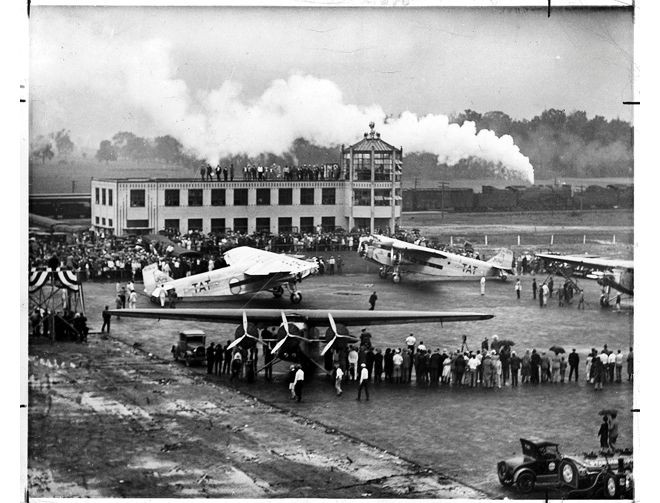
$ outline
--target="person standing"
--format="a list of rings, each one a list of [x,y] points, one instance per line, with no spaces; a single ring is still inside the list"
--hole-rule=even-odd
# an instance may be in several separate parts
[[[520,279],[517,279],[515,284],[515,288],[516,294],[518,301],[521,297],[521,283]]]
[[[618,422],[616,421],[617,413],[613,410],[611,417],[608,421],[608,440],[609,448],[614,451],[619,434],[618,429]]]
[[[613,383],[615,379],[616,356],[616,355],[613,350],[608,356],[608,360],[607,367],[608,372],[607,381],[611,383]]]
[[[128,303],[129,305],[129,309],[136,309],[137,299],[137,293],[133,290],[131,290],[129,295],[129,299]]]
[[[571,380],[574,373],[575,375],[575,380],[577,383],[578,379],[579,356],[576,352],[575,347],[569,355],[568,359],[568,363],[570,368],[569,373],[569,383]]]
[[[609,446],[609,437],[608,439],[609,427],[608,420],[606,415],[603,415],[603,421],[599,429],[598,434],[600,441],[600,446],[602,451],[608,450]]]
[[[231,365],[232,355],[232,349],[229,348],[230,344],[230,340],[227,340],[227,343],[224,348],[224,361],[222,370],[222,374],[229,374],[231,369],[230,370]]]
[[[536,278],[533,278],[532,285],[532,289],[533,299],[534,301],[537,297],[537,287]]]
[[[622,380],[623,355],[620,349],[619,349],[615,357],[616,382],[621,384]]]
[[[274,358],[270,344],[269,342],[264,345],[264,373],[266,381],[272,381],[272,362]]]
[[[342,390],[341,385],[344,373],[338,363],[335,363],[334,366],[335,367],[334,372],[335,375],[334,384],[336,392],[336,396],[341,396],[343,391]]]
[[[222,371],[223,360],[224,354],[224,349],[220,342],[215,346],[214,357],[214,371],[215,375],[220,376]]]
[[[518,374],[521,367],[521,359],[516,355],[515,351],[511,351],[511,356],[509,361],[511,373],[511,383],[512,387],[518,387]]]
[[[296,367],[295,365],[291,365],[289,370],[288,377],[288,383],[290,394],[290,399],[295,399],[296,395],[294,385],[295,385]]]
[[[305,378],[303,369],[300,364],[296,366],[296,371],[294,379],[294,390],[297,402],[301,402],[302,398],[302,394],[304,382],[304,378]]]
[[[348,353],[348,367],[349,379],[354,382],[357,378],[357,366],[359,357],[358,353],[355,349],[355,347],[351,346]]]
[[[365,393],[367,402],[369,399],[369,390],[368,388],[369,374],[365,363],[362,363],[361,366],[357,400],[359,401],[361,398],[361,393],[363,389]]]
[[[633,379],[633,366],[634,360],[633,353],[633,349],[634,348],[630,347],[629,352],[626,358],[627,365],[627,369],[628,381],[632,381]]]
[[[567,364],[566,360],[564,356],[561,357],[560,366],[560,382],[563,384],[565,381],[565,376]]]
[[[405,340],[407,347],[411,354],[413,354],[415,350],[415,347],[416,339],[412,333]]]
[[[369,310],[372,311],[375,309],[375,305],[378,298],[376,292],[377,291],[374,291],[369,298],[369,302],[370,306]]]
[[[392,359],[392,368],[393,382],[398,383],[402,383],[402,373],[403,357],[401,353],[400,349],[397,349],[395,353],[393,354]]]
[[[215,347],[213,342],[212,341],[206,350],[207,372],[207,374],[212,374],[213,372],[214,365],[215,361]]]
[[[380,348],[377,348],[374,357],[374,383],[379,383],[382,381],[383,365],[383,356],[382,352]]]
[[[107,326],[107,330],[108,334],[110,331],[111,319],[111,315],[109,312],[109,306],[106,305],[104,310],[102,314],[103,323],[102,326],[101,332],[102,334]]]
[[[482,275],[481,279],[480,280],[480,293],[482,296],[485,295],[485,289],[486,281],[485,276]]]
[[[579,298],[578,302],[577,309],[581,309],[584,310],[584,291],[581,289],[580,288],[579,294]]]

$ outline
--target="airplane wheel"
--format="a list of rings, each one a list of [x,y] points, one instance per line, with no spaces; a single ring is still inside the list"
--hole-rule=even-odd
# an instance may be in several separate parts
[[[273,293],[274,297],[278,298],[282,297],[282,296],[284,292],[283,288],[280,285],[273,290]]]
[[[387,276],[387,272],[382,267],[379,271],[379,276],[381,279],[385,279]]]
[[[393,283],[397,284],[401,282],[401,276],[397,274],[396,274],[392,276],[392,279]]]
[[[302,298],[302,294],[299,292],[293,292],[291,295],[290,299],[293,304],[298,304],[301,302]]]

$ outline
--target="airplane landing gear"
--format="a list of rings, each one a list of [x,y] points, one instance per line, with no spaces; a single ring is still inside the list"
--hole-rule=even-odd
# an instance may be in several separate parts
[[[388,273],[387,269],[385,267],[381,267],[379,270],[379,276],[381,279],[385,279],[387,277]]]
[[[401,276],[398,274],[393,274],[392,279],[393,283],[397,284],[401,282]]]
[[[300,292],[296,291],[291,293],[290,299],[293,304],[298,304],[300,303],[302,299],[302,295]]]
[[[272,291],[274,297],[279,298],[283,296],[284,290],[282,286],[276,286]]]

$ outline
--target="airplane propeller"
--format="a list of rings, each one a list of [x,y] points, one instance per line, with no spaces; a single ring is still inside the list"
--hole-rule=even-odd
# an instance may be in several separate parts
[[[336,325],[331,313],[328,312],[328,316],[330,324],[330,326],[334,334],[333,338],[330,341],[323,349],[320,354],[324,356],[326,352],[330,349],[335,342],[339,334],[338,334]]]
[[[281,314],[285,335],[271,350],[272,354],[276,354],[279,350],[289,338],[293,338],[302,340],[306,339],[297,335],[291,334],[289,330],[289,324],[286,316],[282,310]]]
[[[229,350],[240,344],[245,338],[249,338],[254,340],[259,343],[264,344],[259,338],[252,335],[248,333],[248,323],[247,316],[245,311],[243,311],[242,316],[242,320],[244,333],[239,337],[232,342],[228,347]]]

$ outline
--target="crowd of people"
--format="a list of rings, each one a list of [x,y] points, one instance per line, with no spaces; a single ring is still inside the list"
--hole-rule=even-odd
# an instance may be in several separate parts
[[[342,179],[342,170],[338,164],[302,164],[282,165],[274,163],[269,166],[261,164],[247,164],[241,168],[235,169],[233,163],[228,166],[218,165],[214,167],[209,164],[200,168],[200,176],[203,181],[225,181],[234,181],[236,172],[240,173],[243,181],[262,181],[266,180],[295,181],[309,180],[313,181],[336,180]],[[348,171],[343,175],[348,177]]]

